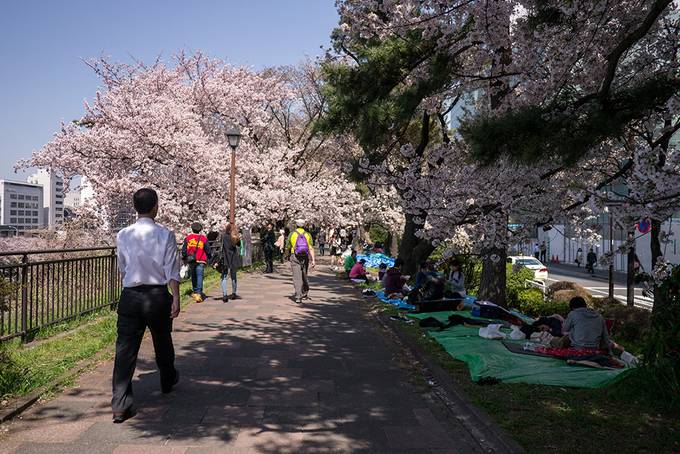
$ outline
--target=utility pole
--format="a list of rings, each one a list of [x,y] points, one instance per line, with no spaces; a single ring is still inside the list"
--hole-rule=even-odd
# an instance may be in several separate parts
[[[613,270],[614,266],[613,259],[614,261],[613,244],[613,219],[611,211],[608,213],[609,221],[609,247],[610,259],[608,275],[609,282],[608,295],[610,299],[614,298],[614,289]]]

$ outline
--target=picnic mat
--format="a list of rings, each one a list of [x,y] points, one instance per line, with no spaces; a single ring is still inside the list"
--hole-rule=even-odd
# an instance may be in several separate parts
[[[434,339],[454,358],[467,364],[473,381],[477,382],[484,379],[494,379],[507,383],[523,383],[582,388],[598,388],[610,385],[623,378],[630,369],[598,369],[581,366],[570,366],[563,360],[555,358],[513,353],[506,348],[501,341],[484,339],[478,335],[479,327],[469,327],[458,324],[443,331],[429,330],[428,335]],[[446,323],[451,312],[408,314],[412,318],[421,319],[432,317]],[[455,314],[475,319],[480,319],[471,316],[469,312],[459,311]],[[521,344],[526,341],[516,341]]]
[[[399,308],[399,309],[414,310],[415,306],[407,303],[400,299],[389,299],[382,290],[378,291],[375,291],[375,296],[385,303],[390,304]]]
[[[357,254],[356,260],[359,261],[362,259],[366,260],[365,267],[368,268],[379,268],[380,263],[385,263],[389,269],[394,266],[395,259],[384,254],[380,253],[371,253],[369,254]]]

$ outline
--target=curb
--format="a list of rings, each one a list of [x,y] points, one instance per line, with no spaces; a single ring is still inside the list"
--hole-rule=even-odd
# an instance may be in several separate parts
[[[433,388],[434,393],[442,402],[452,415],[464,428],[485,452],[502,454],[517,454],[525,452],[523,448],[495,423],[486,412],[472,403],[471,399],[458,388],[450,375],[418,345],[403,332],[385,313],[379,312],[375,316],[381,326],[388,330],[398,338],[404,348],[408,349],[426,368],[434,380],[436,384]]]
[[[110,347],[105,347],[92,357],[84,359],[74,367],[50,383],[34,391],[26,396],[23,396],[13,400],[5,407],[0,410],[0,425],[15,418],[33,406],[45,394],[59,388],[66,382],[79,376],[91,367],[102,361],[111,351]]]

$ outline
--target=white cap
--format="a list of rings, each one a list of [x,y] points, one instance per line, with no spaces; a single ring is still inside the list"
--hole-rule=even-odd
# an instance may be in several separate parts
[[[303,219],[296,219],[295,221],[296,227],[304,227],[305,223],[305,220]]]

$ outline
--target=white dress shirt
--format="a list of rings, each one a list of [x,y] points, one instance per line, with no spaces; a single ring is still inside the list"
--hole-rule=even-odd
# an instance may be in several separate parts
[[[117,236],[117,248],[118,266],[123,278],[123,287],[134,287],[142,285],[167,285],[170,280],[180,281],[180,264],[175,236],[170,230],[156,223],[151,218],[139,218],[136,223],[120,231]]]

